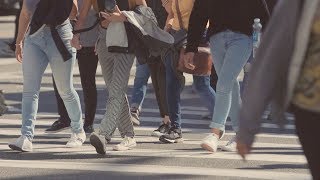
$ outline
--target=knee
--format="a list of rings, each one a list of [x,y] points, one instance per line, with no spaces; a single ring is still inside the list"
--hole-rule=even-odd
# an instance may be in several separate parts
[[[60,88],[60,89],[58,88],[59,95],[60,95],[63,100],[65,100],[69,101],[73,99],[74,99],[76,91],[75,93],[75,91],[73,87],[68,87],[66,88]]]

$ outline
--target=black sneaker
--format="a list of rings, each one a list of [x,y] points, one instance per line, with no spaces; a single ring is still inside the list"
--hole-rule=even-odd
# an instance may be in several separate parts
[[[165,134],[168,134],[170,130],[170,124],[167,124],[163,123],[157,128],[159,129],[154,130],[151,135],[151,136],[160,137]]]
[[[159,140],[164,143],[176,143],[183,142],[181,129],[176,128],[172,127],[167,134],[165,134],[161,136],[160,136]]]
[[[106,136],[103,136],[95,132],[93,132],[90,136],[90,141],[91,145],[95,147],[97,153],[100,154],[106,154],[106,145],[108,142],[105,137]]]
[[[139,126],[140,124],[139,118],[140,114],[139,109],[137,108],[132,107],[131,110],[130,108],[132,118],[131,119],[134,126]]]
[[[61,121],[62,120],[58,120],[54,122],[51,126],[51,127],[45,130],[45,133],[56,133],[67,129],[70,128],[70,124],[66,124]]]
[[[90,134],[93,133],[94,130],[92,125],[87,125],[89,126],[84,126],[84,130],[86,134]]]

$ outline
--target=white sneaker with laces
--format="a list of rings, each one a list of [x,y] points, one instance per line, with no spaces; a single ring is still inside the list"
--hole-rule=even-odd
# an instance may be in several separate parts
[[[32,142],[25,136],[21,135],[16,141],[8,144],[11,149],[14,150],[24,152],[29,152],[33,151]]]
[[[237,145],[236,140],[236,136],[233,137],[233,138],[229,140],[229,141],[226,145],[221,147],[221,150],[224,151],[231,152],[235,152],[237,151],[236,147]]]
[[[209,135],[202,140],[201,147],[206,150],[212,152],[216,152],[218,147],[218,143],[219,139],[217,135],[213,134],[211,134]]]
[[[118,151],[125,151],[130,149],[134,147],[136,147],[137,143],[136,145],[136,140],[132,137],[125,137],[121,143],[113,147],[113,150]]]
[[[67,142],[66,146],[70,148],[73,148],[83,146],[81,145],[85,142],[86,138],[86,135],[84,131],[83,131],[79,133],[72,133],[71,136],[70,140]]]

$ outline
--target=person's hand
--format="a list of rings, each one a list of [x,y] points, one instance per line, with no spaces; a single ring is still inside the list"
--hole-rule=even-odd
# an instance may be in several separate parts
[[[164,31],[168,32],[172,29],[172,25],[171,24],[167,24],[166,26],[165,24]]]
[[[73,34],[73,37],[71,41],[71,46],[77,49],[78,50],[80,50],[82,47],[80,43],[79,34],[75,34],[74,36]]]
[[[251,146],[248,145],[239,141],[237,141],[237,151],[240,156],[245,160],[246,160],[246,155],[250,153],[251,149]]]
[[[119,6],[116,6],[115,11],[113,13],[101,12],[100,11],[100,16],[104,18],[110,22],[122,22],[126,21],[126,18],[122,13],[118,7]]]
[[[193,52],[189,52],[185,54],[183,58],[184,59],[184,63],[185,67],[191,70],[194,70],[195,68],[196,67],[192,64],[194,63],[193,61],[195,53]]]
[[[21,42],[20,44],[16,44],[16,46],[15,55],[18,62],[22,63],[23,48],[23,44]]]

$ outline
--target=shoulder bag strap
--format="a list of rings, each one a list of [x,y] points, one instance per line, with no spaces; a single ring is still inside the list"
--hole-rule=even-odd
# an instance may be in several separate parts
[[[175,0],[177,14],[180,28],[183,29],[185,29],[183,25],[181,12],[180,9],[179,4],[179,0]]]
[[[271,16],[271,15],[267,2],[265,0],[261,0],[265,8],[265,9],[267,12],[269,19]]]

